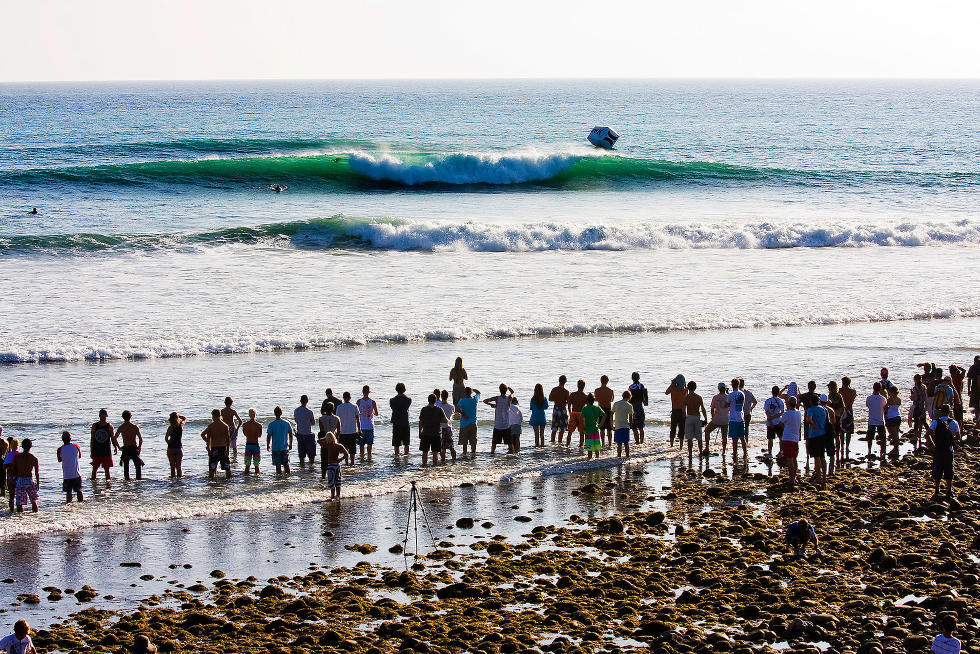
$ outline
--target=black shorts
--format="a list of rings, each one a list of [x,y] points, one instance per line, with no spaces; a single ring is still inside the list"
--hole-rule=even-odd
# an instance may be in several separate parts
[[[76,492],[80,492],[82,487],[82,481],[81,477],[78,477],[70,479],[63,479],[63,492],[67,493]]]
[[[392,446],[395,447],[403,446],[407,447],[410,443],[410,426],[407,424],[392,424]]]
[[[779,424],[777,425],[767,425],[767,439],[772,440],[780,439],[783,433],[784,425]]]
[[[422,433],[419,438],[420,442],[419,449],[422,453],[426,453],[431,452],[435,453],[441,451],[441,444],[442,440],[441,433],[429,434]]]
[[[492,444],[507,444],[511,442],[512,433],[509,427],[505,429],[494,428],[492,435]]]
[[[127,461],[131,461],[142,467],[143,463],[139,456],[139,448],[136,446],[123,446],[121,449],[121,453],[120,464],[124,463]]]
[[[942,479],[950,480],[953,479],[953,457],[950,455],[934,456],[932,464],[932,476],[935,481]]]
[[[891,417],[886,419],[886,425],[890,427],[901,426],[902,418],[899,416],[895,417]]]
[[[834,439],[828,439],[824,437],[818,437],[814,438],[808,438],[806,441],[806,449],[807,453],[811,458],[824,457],[826,450],[826,445],[825,441],[831,441]]]
[[[869,425],[867,431],[867,437],[870,443],[874,440],[877,434],[877,440],[883,441],[885,437],[885,427],[882,425]]]
[[[603,414],[601,418],[598,425],[600,429],[607,429],[611,430],[613,425],[613,413],[611,408],[599,407],[602,408]]]
[[[357,446],[357,436],[356,432],[351,434],[342,434],[338,436],[338,442],[345,447],[350,455],[353,457]]]

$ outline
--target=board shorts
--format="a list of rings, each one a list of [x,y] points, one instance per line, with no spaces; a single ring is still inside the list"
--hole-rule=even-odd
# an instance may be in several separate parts
[[[740,421],[736,421],[734,422],[730,422],[728,426],[728,432],[730,437],[733,441],[738,440],[743,440],[745,437],[745,423]]]
[[[854,433],[854,427],[853,414],[845,408],[839,422],[841,430],[843,430],[845,434],[850,435]]]
[[[767,439],[771,441],[781,437],[784,427],[781,423],[776,425],[767,425]]]
[[[614,443],[619,444],[629,444],[631,431],[629,427],[625,428],[621,428],[614,430]]]
[[[370,429],[362,429],[360,441],[363,445],[369,446],[373,446],[375,437],[374,432],[374,428]]]
[[[691,416],[686,416],[684,428],[684,437],[690,441],[696,440],[700,443],[702,439],[701,421],[699,416],[695,415]]]
[[[91,461],[93,469],[97,471],[100,467],[108,471],[109,468],[113,467],[113,460],[111,456],[105,456],[103,457],[93,457]]]
[[[729,434],[729,423],[720,424],[709,422],[705,430],[712,430],[717,429],[721,432],[723,436],[727,437]]]
[[[121,454],[120,463],[125,464],[128,460],[139,466],[145,465],[139,456],[139,448],[135,446],[123,446],[121,449]]]
[[[331,463],[326,465],[327,487],[330,489],[341,489],[341,467],[339,463]]]
[[[902,418],[900,416],[896,417],[886,418],[886,426],[892,427],[901,426]]]
[[[271,452],[271,464],[278,466],[285,466],[289,464],[289,450],[278,450]]]
[[[613,413],[611,407],[599,407],[603,410],[603,414],[599,422],[599,426],[600,430],[605,429],[612,430],[613,420]]]
[[[407,424],[392,424],[392,446],[395,447],[403,446],[407,447],[410,443],[410,426]]]
[[[600,434],[596,433],[597,434],[586,434],[585,439],[585,450],[591,452],[599,452],[602,448],[602,443]]]
[[[569,434],[577,430],[581,436],[584,434],[585,425],[580,412],[572,411],[569,413],[568,430]]]
[[[338,437],[338,442],[345,447],[350,455],[353,457],[357,446],[357,440],[358,438],[356,433],[351,433],[349,434],[340,434]]]
[[[224,470],[230,470],[230,464],[227,446],[218,446],[210,449],[209,452],[209,470],[216,471],[219,465]]]
[[[442,440],[441,433],[431,434],[423,434],[420,435],[419,451],[423,453],[435,453],[441,451],[441,444]]]
[[[785,459],[791,460],[795,461],[798,457],[799,451],[799,441],[780,440],[780,452]]]
[[[451,428],[446,428],[444,427],[441,432],[441,436],[440,447],[441,450],[453,450],[455,444],[453,438],[453,433]]]
[[[315,460],[316,452],[318,448],[314,434],[299,434],[296,436],[297,444],[297,449],[298,455],[301,461],[305,458],[309,458],[311,462]]]
[[[18,505],[21,505],[32,502],[36,502],[38,498],[38,488],[34,483],[32,477],[17,477],[15,481],[15,500]]]
[[[233,448],[237,451],[238,439],[238,428],[233,424],[229,426],[229,446]]]
[[[460,445],[464,445],[468,444],[475,450],[477,439],[477,424],[471,424],[459,428],[458,443]]]
[[[62,487],[64,493],[80,492],[82,487],[82,481],[81,477],[77,477],[69,479],[64,479]]]
[[[884,425],[869,425],[867,431],[867,437],[870,443],[874,440],[879,441],[883,441],[885,438],[885,429]]]
[[[503,429],[494,427],[493,431],[492,440],[492,445],[503,444],[509,444],[511,436],[511,431],[509,428]]]
[[[562,431],[568,428],[569,418],[567,410],[565,407],[555,406],[552,411],[552,431]]]
[[[945,455],[941,456],[934,456],[931,467],[933,481],[939,481],[940,479],[953,480],[953,457],[950,455]]]
[[[816,458],[825,456],[826,448],[825,440],[827,440],[824,436],[816,437],[811,437],[806,440],[806,450],[809,457]]]
[[[259,445],[255,443],[246,443],[244,452],[245,454],[245,460],[247,464],[251,460],[253,460],[257,463],[261,457],[261,449]]]
[[[631,427],[635,429],[643,429],[645,425],[645,412],[642,405],[633,405],[633,416],[631,422]]]
[[[682,436],[685,425],[686,414],[685,409],[681,408],[672,409],[670,415],[670,436],[672,440],[676,436]]]

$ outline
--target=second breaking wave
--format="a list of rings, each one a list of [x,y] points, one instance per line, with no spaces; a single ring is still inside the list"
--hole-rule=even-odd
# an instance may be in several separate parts
[[[503,252],[686,249],[779,249],[803,247],[843,247],[980,245],[980,222],[971,220],[920,222],[906,222],[888,225],[878,221],[858,223],[845,221],[795,222],[660,223],[654,222],[550,222],[516,223],[473,221],[464,222],[387,218],[362,218],[339,215],[332,217],[190,232],[132,234],[90,233],[0,236],[0,253],[58,253],[81,254],[111,251],[177,249],[231,245],[285,247],[332,250],[452,251]]]

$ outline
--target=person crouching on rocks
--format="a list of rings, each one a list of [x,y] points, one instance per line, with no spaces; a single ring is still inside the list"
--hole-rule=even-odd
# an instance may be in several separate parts
[[[815,552],[819,553],[818,542],[817,536],[814,528],[804,517],[793,522],[787,527],[785,539],[787,547],[791,547],[797,557],[805,557],[808,545],[812,544]]]

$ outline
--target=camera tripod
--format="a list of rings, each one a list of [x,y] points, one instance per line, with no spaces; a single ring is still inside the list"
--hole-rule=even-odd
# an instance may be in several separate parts
[[[418,489],[415,481],[411,481],[409,504],[405,533],[405,537],[403,543],[403,554],[406,560],[406,568],[408,555],[407,548],[411,528],[414,532],[414,558],[417,565],[421,565],[420,561],[421,557],[418,551],[419,545],[419,526],[418,517],[419,511],[421,508],[422,519],[422,523],[425,529],[428,532],[434,547],[435,545],[435,540],[430,527],[420,492]]]

